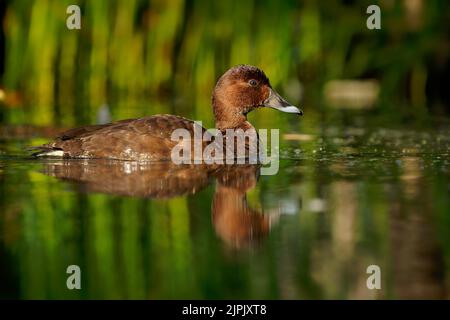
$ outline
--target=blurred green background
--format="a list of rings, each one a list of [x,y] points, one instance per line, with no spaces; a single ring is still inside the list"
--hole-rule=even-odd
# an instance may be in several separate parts
[[[448,298],[450,287],[450,200],[449,149],[450,4],[448,0],[320,1],[218,1],[140,0],[118,1],[21,0],[1,2],[0,59],[0,298],[272,298],[280,299],[317,298]],[[271,110],[259,110],[248,116],[256,128],[279,128],[282,136],[280,174],[263,177],[247,195],[249,205],[270,216],[276,207],[284,211],[273,224],[270,233],[258,246],[239,250],[226,245],[216,233],[210,216],[215,183],[196,193],[165,200],[89,193],[81,187],[41,174],[47,163],[26,158],[24,147],[44,142],[62,128],[101,121],[106,109],[114,120],[168,112],[202,121],[205,127],[214,127],[210,103],[211,92],[218,77],[231,66],[243,63],[254,64],[265,71],[274,87],[292,103],[300,105],[306,114],[301,119]],[[78,264],[82,270],[82,291],[68,291],[65,285],[67,265]],[[382,291],[370,291],[365,287],[367,265],[378,264],[382,270]],[[82,9],[81,31],[66,29],[66,7],[77,3]],[[366,7],[377,3],[381,9],[381,30],[366,29]]]
[[[301,102],[306,112],[321,110],[324,104],[323,89],[327,82],[334,79],[376,79],[380,85],[379,111],[384,121],[422,119],[431,114],[448,114],[449,93],[446,89],[446,80],[449,76],[449,4],[447,0],[426,1],[329,1],[321,3],[314,1],[139,1],[71,1],[22,1],[8,1],[4,4],[2,23],[4,54],[1,82],[4,90],[0,119],[5,123],[72,126],[77,123],[95,123],[98,108],[105,103],[109,104],[114,119],[139,116],[161,112],[181,114],[205,121],[209,127],[213,125],[210,109],[210,94],[217,78],[232,65],[244,63],[258,66],[266,72],[274,86],[296,103]],[[382,10],[382,30],[366,29],[366,7],[376,2]],[[82,30],[68,30],[66,26],[66,7],[77,3],[82,9]]]

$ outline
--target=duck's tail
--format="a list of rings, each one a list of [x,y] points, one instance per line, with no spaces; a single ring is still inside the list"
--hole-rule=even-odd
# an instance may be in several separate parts
[[[64,156],[64,151],[60,148],[53,147],[45,145],[41,145],[39,146],[35,146],[29,147],[28,146],[27,151],[32,152],[31,156],[34,157],[57,157],[59,158]]]

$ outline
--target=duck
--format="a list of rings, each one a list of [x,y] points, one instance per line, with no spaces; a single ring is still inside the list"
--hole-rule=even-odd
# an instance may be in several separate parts
[[[204,135],[210,135],[208,131],[195,121],[180,116],[168,114],[160,114],[134,119],[120,120],[112,123],[91,125],[71,129],[62,133],[51,142],[38,146],[32,147],[34,157],[68,158],[81,159],[107,159],[141,161],[170,161],[172,149],[179,143],[171,138],[173,132],[177,129],[186,129],[192,136],[197,130]],[[257,67],[249,65],[238,65],[229,69],[218,79],[212,94],[212,107],[215,123],[215,128],[222,133],[229,129],[235,130],[240,129],[245,131],[254,128],[247,118],[248,113],[259,108],[272,108],[284,112],[303,116],[303,111],[288,102],[273,89],[268,78],[264,72]],[[201,141],[204,149],[215,137]]]

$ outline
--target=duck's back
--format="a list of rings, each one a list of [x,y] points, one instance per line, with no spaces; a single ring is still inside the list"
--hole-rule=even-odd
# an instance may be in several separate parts
[[[194,127],[203,134],[206,130],[198,124],[191,120],[176,115],[157,115],[136,119],[131,119],[123,120],[108,124],[87,126],[73,129],[64,132],[52,142],[35,148],[40,150],[33,155],[38,156],[44,156],[74,158],[100,158],[130,160],[143,160],[154,161],[169,160],[171,157],[171,152],[173,148],[178,142],[171,139],[172,132],[177,129],[186,129],[194,138]]]

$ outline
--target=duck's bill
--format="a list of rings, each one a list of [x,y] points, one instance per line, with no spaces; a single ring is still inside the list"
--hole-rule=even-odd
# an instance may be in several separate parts
[[[276,91],[271,88],[270,89],[269,97],[265,100],[263,106],[273,108],[283,112],[296,114],[300,115],[304,114],[302,110],[292,105],[280,96]]]

